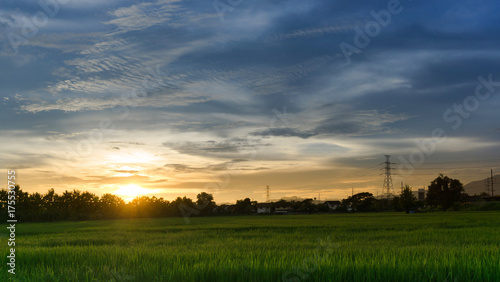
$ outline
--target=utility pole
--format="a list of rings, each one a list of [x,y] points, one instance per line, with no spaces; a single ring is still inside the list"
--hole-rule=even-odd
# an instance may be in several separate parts
[[[491,179],[490,177],[491,181],[490,179],[491,191],[491,196],[494,197],[494,183],[493,172],[491,168]]]
[[[266,194],[267,202],[271,201],[270,200],[270,189],[269,185],[267,185]]]

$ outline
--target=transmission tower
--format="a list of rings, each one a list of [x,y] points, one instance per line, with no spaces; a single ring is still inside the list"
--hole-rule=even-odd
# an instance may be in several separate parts
[[[493,173],[491,169],[491,176],[486,179],[485,180],[486,191],[489,195],[491,192],[491,196],[494,197],[494,182]]]
[[[269,185],[267,185],[266,192],[266,197],[268,203],[270,200],[270,189]]]
[[[390,155],[385,155],[386,159],[386,161],[381,164],[385,164],[385,175],[382,198],[386,198],[389,199],[393,197],[393,193],[394,189],[392,180],[391,173],[392,168],[391,165],[396,163],[391,163],[390,160]]]

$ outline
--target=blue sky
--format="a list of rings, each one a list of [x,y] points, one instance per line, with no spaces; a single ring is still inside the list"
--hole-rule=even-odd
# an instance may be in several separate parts
[[[351,193],[351,189],[380,193],[383,182],[380,169],[386,153],[393,157],[395,187],[402,181],[416,188],[427,185],[440,171],[465,182],[485,178],[490,169],[499,169],[500,43],[500,4],[496,1],[261,1],[257,0],[225,1],[87,1],[54,0],[37,3],[31,1],[3,1],[0,5],[0,78],[1,161],[3,169],[18,168],[24,190],[45,192],[48,188],[88,190],[98,194],[119,191],[124,187],[141,187],[150,194],[168,198],[186,195],[193,197],[200,191],[212,192],[219,203],[248,197],[261,201],[265,199],[265,185],[271,185],[271,198],[295,196],[303,197],[342,198]]]

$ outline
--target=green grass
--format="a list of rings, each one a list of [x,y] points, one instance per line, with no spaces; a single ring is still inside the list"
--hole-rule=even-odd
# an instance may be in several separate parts
[[[18,224],[16,232],[16,276],[8,274],[5,265],[8,249],[6,241],[6,224],[2,225],[1,255],[3,260],[0,276],[0,281],[123,281],[284,281],[335,281],[500,281],[500,211],[488,212],[467,212],[416,214],[412,215],[391,213],[368,214],[277,216],[191,218],[188,226],[182,218]]]

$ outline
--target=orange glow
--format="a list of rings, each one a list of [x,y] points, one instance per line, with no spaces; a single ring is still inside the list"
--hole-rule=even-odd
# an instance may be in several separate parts
[[[128,184],[130,185],[121,186],[117,186],[121,188],[119,189],[113,193],[119,196],[124,196],[124,200],[127,201],[133,200],[135,197],[148,194],[153,192],[149,190],[137,185],[133,184]]]

